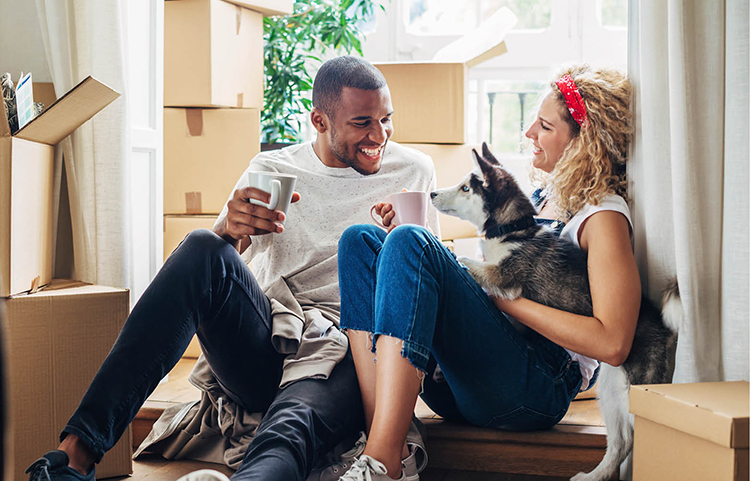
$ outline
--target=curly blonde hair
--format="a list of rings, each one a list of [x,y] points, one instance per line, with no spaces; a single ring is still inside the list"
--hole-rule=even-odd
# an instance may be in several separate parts
[[[627,201],[625,173],[625,164],[633,131],[633,115],[630,108],[632,86],[626,75],[618,70],[603,68],[592,68],[585,64],[564,69],[556,76],[555,81],[566,74],[572,77],[585,104],[588,119],[582,128],[577,124],[568,110],[561,92],[553,79],[550,83],[550,94],[558,102],[561,116],[571,128],[573,136],[551,173],[545,176],[534,173],[533,177],[542,181],[546,193],[557,202],[558,216],[566,221],[588,203],[596,205],[607,195],[612,193],[622,196]]]

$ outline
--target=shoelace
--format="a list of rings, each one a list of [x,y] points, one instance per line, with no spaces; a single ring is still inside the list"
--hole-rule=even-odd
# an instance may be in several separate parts
[[[44,457],[41,457],[32,464],[25,472],[26,474],[30,473],[30,477],[29,481],[50,481],[50,477],[49,472],[50,463],[48,459]]]
[[[372,481],[372,474],[383,475],[387,474],[387,470],[383,464],[368,456],[363,455],[354,463],[349,471],[345,475],[340,478],[340,481],[344,481],[348,480],[353,481]]]

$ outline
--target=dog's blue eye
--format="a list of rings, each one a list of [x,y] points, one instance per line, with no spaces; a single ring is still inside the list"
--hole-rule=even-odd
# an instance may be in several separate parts
[[[462,191],[465,192],[469,192],[470,189],[469,186],[465,185],[464,184],[461,188]]]

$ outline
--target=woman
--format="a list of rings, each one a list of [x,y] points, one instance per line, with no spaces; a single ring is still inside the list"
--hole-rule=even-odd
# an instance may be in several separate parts
[[[599,360],[618,367],[627,358],[634,335],[641,298],[640,281],[631,246],[631,222],[625,197],[624,164],[632,131],[632,115],[629,108],[631,89],[628,79],[618,71],[581,66],[565,70],[552,82],[540,105],[537,117],[525,134],[533,145],[533,167],[543,175],[544,188],[534,193],[539,222],[546,222],[587,253],[593,317],[586,317],[551,308],[523,298],[510,301],[489,297],[433,235],[416,226],[400,226],[387,234],[373,226],[353,226],[344,233],[339,244],[339,270],[342,308],[341,327],[347,330],[362,393],[369,432],[364,453],[342,479],[417,480],[417,474],[404,469],[401,460],[410,454],[404,442],[418,395],[439,415],[486,427],[519,430],[548,428],[561,420],[577,392],[594,384]],[[393,215],[390,205],[379,204],[376,209],[387,226]],[[506,316],[511,316],[530,329],[516,329]],[[446,381],[438,382],[433,374],[438,363]]]

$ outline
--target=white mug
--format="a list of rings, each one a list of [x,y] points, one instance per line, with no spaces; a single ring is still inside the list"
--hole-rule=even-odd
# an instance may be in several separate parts
[[[250,203],[268,208],[270,210],[278,210],[285,213],[288,209],[290,204],[297,178],[295,175],[270,172],[264,172],[252,171],[247,173],[248,186],[256,188],[271,195],[268,203],[253,198],[248,199]]]

